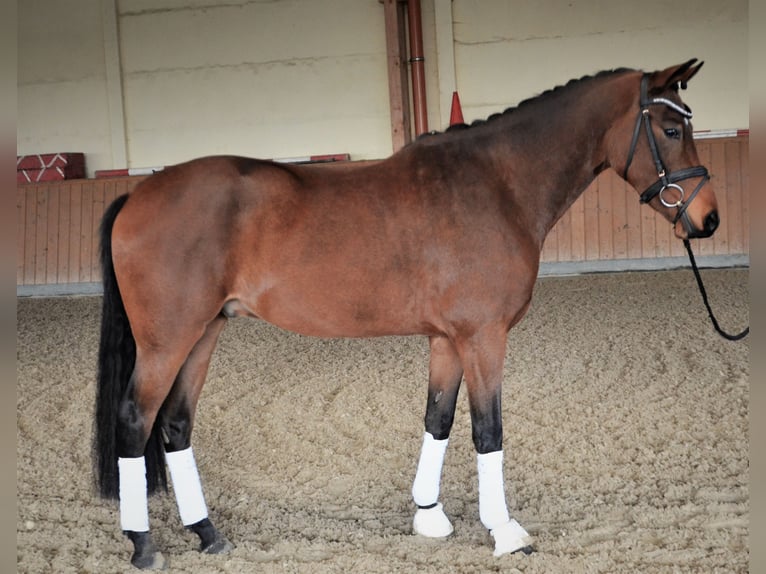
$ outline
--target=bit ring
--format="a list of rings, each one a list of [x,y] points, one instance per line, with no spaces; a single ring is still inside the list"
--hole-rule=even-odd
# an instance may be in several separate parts
[[[682,187],[673,183],[671,183],[663,186],[659,193],[659,198],[661,203],[666,207],[670,208],[675,207],[679,207],[683,204],[684,196],[684,191]],[[668,188],[672,188],[678,190],[680,197],[677,202],[669,202],[664,199],[663,194]]]

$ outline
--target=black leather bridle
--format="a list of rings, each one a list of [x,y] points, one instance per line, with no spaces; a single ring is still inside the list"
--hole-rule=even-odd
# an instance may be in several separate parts
[[[644,74],[641,81],[640,92],[640,109],[636,122],[622,179],[626,179],[635,151],[642,123],[645,128],[649,145],[658,175],[658,180],[647,188],[640,196],[641,203],[647,203],[659,195],[660,202],[666,207],[678,209],[672,224],[676,224],[680,219],[689,237],[698,236],[686,212],[688,206],[703,186],[710,178],[707,169],[703,166],[685,168],[668,174],[660,157],[657,143],[652,130],[649,109],[652,105],[666,105],[688,119],[692,117],[691,110],[665,98],[648,98],[647,92],[648,82],[648,75]],[[733,341],[740,340],[749,334],[749,326],[737,334],[729,334],[720,327],[712,311],[688,238],[684,242],[703,300],[715,330],[726,339]],[[700,181],[686,201],[684,189],[676,182],[700,176]],[[674,189],[681,195],[676,202],[669,202],[662,194],[668,189]]]
[[[644,74],[641,81],[640,92],[640,110],[635,125],[625,168],[623,174],[623,179],[627,179],[628,170],[632,162],[641,128],[642,122],[645,128],[650,149],[658,175],[658,180],[647,188],[640,196],[640,203],[648,203],[657,195],[663,206],[671,208],[675,207],[678,211],[673,221],[673,225],[681,220],[685,229],[690,236],[695,236],[696,232],[686,212],[689,205],[710,177],[707,170],[704,166],[689,167],[668,174],[660,156],[656,140],[651,127],[651,121],[649,110],[652,105],[666,105],[679,113],[687,119],[692,117],[691,110],[665,98],[648,98],[647,92],[648,82],[648,75]],[[697,177],[702,178],[690,196],[686,200],[684,189],[676,182]],[[681,195],[677,201],[668,201],[663,194],[668,189],[675,189]]]

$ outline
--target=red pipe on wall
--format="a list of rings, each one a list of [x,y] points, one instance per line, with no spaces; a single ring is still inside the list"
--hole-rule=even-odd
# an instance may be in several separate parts
[[[424,58],[422,33],[421,0],[408,0],[408,22],[410,46],[410,58],[414,115],[415,135],[418,136],[428,131],[427,106],[426,98]]]

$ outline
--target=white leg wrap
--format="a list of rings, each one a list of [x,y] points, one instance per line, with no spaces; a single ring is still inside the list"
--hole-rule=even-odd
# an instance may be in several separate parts
[[[196,523],[203,519],[208,517],[208,513],[197,468],[192,449],[192,447],[179,451],[166,453],[166,458],[181,519],[184,526],[188,526]]]
[[[490,530],[510,520],[506,504],[503,476],[503,450],[490,453],[477,455],[477,461],[479,485],[479,501],[480,519],[484,526]]]
[[[438,538],[449,536],[454,530],[452,525],[443,510],[442,503],[437,503],[439,495],[441,475],[448,439],[437,440],[429,433],[425,433],[417,471],[412,490],[413,499],[418,506],[427,508],[418,508],[413,521],[413,529],[416,533],[427,537]]]
[[[503,450],[490,453],[477,455],[477,461],[479,480],[479,506],[481,522],[490,532],[495,541],[495,549],[493,554],[497,556],[516,551],[532,543],[531,538],[525,529],[519,525],[517,521],[510,518],[506,503],[503,476]]]
[[[145,460],[143,456],[135,458],[118,458],[119,484],[120,522],[122,531],[149,532],[147,488]]]
[[[440,489],[440,482],[444,458],[449,439],[437,440],[429,433],[425,433],[420,457],[415,479],[412,488],[412,495],[415,503],[419,506],[428,506],[437,503]]]

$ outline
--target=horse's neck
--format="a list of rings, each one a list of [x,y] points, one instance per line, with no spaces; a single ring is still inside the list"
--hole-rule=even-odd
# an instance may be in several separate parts
[[[607,103],[599,104],[597,98],[604,99],[604,92],[594,90],[590,101],[584,102],[583,96],[577,101],[564,97],[557,99],[551,98],[536,109],[518,109],[507,119],[503,136],[498,136],[493,154],[500,173],[505,175],[508,198],[523,212],[541,247],[546,236],[556,222],[576,200],[601,171],[608,167],[605,140],[608,130],[619,116],[618,107]]]

